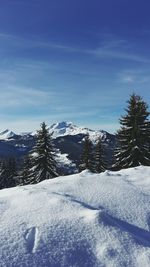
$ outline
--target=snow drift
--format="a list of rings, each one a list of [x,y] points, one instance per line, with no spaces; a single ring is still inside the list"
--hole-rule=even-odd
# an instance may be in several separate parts
[[[127,266],[146,267],[150,267],[150,167],[140,167],[114,172],[107,171],[101,174],[92,174],[87,171],[69,176],[44,181],[39,184],[0,190],[0,215],[1,220],[0,227],[0,267],[18,267],[35,266],[40,267],[102,267],[100,266],[116,267]]]

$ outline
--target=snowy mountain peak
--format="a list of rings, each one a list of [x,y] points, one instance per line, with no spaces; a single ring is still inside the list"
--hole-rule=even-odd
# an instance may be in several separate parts
[[[73,126],[74,126],[72,122],[71,122],[61,121],[63,122],[56,123],[51,126],[50,127],[49,129],[55,128],[56,129],[69,128]]]
[[[4,140],[7,139],[14,137],[16,134],[12,131],[8,129],[5,130],[1,132],[0,133],[0,139]]]
[[[49,131],[53,133],[53,137],[56,137],[54,138],[61,136],[72,135],[76,135],[82,133],[87,134],[87,129],[79,127],[75,125],[71,122],[68,122],[64,121],[62,122],[56,123],[49,127]]]
[[[48,127],[49,131],[49,132],[53,134],[53,138],[61,137],[71,135],[73,136],[81,134],[86,135],[88,134],[92,142],[96,142],[100,136],[103,139],[101,140],[106,140],[108,135],[109,134],[105,131],[101,130],[94,130],[84,127],[78,126],[72,123],[73,122],[61,121],[63,122],[59,122],[55,123]],[[0,132],[0,140],[6,140],[14,137],[20,135],[18,136],[27,137],[27,139],[29,135],[34,136],[37,134],[37,131],[31,132],[21,133],[17,134],[12,131],[8,129],[4,130],[5,131]]]
[[[71,122],[61,121],[63,122],[55,123],[51,126],[49,128],[50,133],[53,133],[53,137],[55,138],[69,135],[88,134],[91,140],[91,141],[95,142],[100,136],[102,139],[106,139],[107,133],[106,131],[94,130],[89,129],[85,127],[76,126]]]
[[[49,127],[50,132],[54,132],[54,136],[56,133],[56,137],[59,135],[65,135],[69,132],[78,127],[74,125],[73,124],[72,122],[68,122],[62,121],[64,122],[55,123]]]

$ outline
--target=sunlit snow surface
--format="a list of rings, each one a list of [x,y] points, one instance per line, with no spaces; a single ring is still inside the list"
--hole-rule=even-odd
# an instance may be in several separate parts
[[[56,123],[49,127],[49,132],[52,133],[53,138],[54,138],[70,135],[86,134],[86,135],[88,134],[90,138],[90,140],[94,142],[98,140],[99,137],[103,138],[101,139],[106,139],[106,132],[104,131],[92,130],[87,128],[81,127],[75,125],[71,122],[59,122],[61,123]],[[33,135],[35,134],[33,133],[32,133]]]
[[[0,132],[0,140],[5,140],[6,138],[6,140],[10,138],[11,138],[15,137],[13,136],[16,135],[14,132],[8,129],[4,130],[6,131]]]
[[[133,267],[150,267],[150,167],[141,167],[115,172],[107,171],[101,174],[92,174],[87,171],[77,174],[45,181],[39,184],[35,185],[5,189],[0,191],[0,267],[24,267],[28,266],[47,267],[85,267],[112,267]]]

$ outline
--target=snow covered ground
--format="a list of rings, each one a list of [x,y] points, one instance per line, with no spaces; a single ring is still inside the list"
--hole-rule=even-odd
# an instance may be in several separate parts
[[[44,181],[40,184],[1,190],[0,197],[0,267],[24,267],[28,266],[45,267],[122,267],[150,267],[150,167],[141,167],[115,172],[107,171],[101,174],[92,174],[87,171],[69,176]]]

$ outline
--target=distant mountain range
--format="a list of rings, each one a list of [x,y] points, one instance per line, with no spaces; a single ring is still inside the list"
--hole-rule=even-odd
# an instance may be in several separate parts
[[[107,134],[107,132],[102,130],[92,130],[88,128],[85,128],[74,125],[72,122],[60,122],[58,123],[52,124],[52,125],[48,127],[50,133],[53,133],[53,137],[54,139],[59,137],[71,135],[72,136],[80,134],[84,134],[85,135],[89,134],[90,137],[92,141],[96,141],[100,135],[102,139],[105,139]],[[15,133],[12,131],[8,129],[4,130],[5,131],[0,132],[0,140],[5,140],[12,139],[18,137],[24,137],[35,136],[37,132],[33,132]]]
[[[48,127],[49,131],[52,135],[55,145],[59,152],[59,158],[60,163],[66,170],[66,174],[68,173],[77,171],[76,165],[78,167],[79,162],[82,150],[82,146],[84,138],[88,134],[94,145],[100,136],[105,147],[106,155],[109,162],[111,159],[112,155],[115,145],[116,140],[115,135],[111,134],[106,131],[100,130],[93,130],[86,128],[77,126],[70,122],[60,122],[52,125]],[[0,133],[0,158],[15,157],[20,161],[24,155],[28,153],[32,148],[35,143],[36,132],[22,133],[17,134],[7,128],[6,130]]]
[[[13,138],[16,134],[12,131],[8,129],[7,129],[2,132],[0,132],[0,140],[6,140],[10,138]]]

